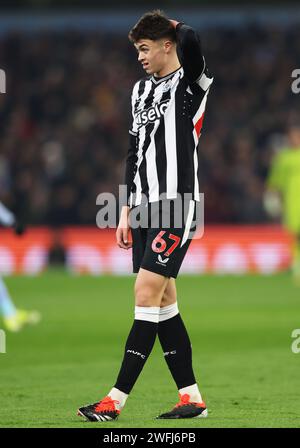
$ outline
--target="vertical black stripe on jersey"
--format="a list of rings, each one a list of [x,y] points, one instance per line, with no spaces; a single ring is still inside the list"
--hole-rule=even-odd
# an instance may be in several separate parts
[[[141,97],[144,92],[146,83],[145,79],[142,79],[139,84],[137,95],[135,100],[132,105],[133,109],[133,114],[138,109],[141,99]],[[131,189],[131,192],[135,194],[137,188],[135,182],[133,181]],[[138,152],[139,142],[139,135],[137,132],[136,141],[137,150]]]
[[[134,105],[134,110],[136,111],[138,108],[140,104],[142,94],[143,94],[145,89],[146,81],[145,79],[142,79],[140,82],[138,90],[137,99]]]
[[[156,159],[157,175],[159,183],[159,195],[167,193],[167,159],[166,155],[165,132],[165,126],[164,117],[162,117],[159,125],[154,137],[156,152]],[[167,90],[169,91],[164,92],[162,96],[160,102],[165,101],[170,99],[171,95],[171,90]]]
[[[142,150],[143,158],[141,163],[139,167],[139,171],[141,182],[141,189],[144,194],[148,196],[149,188],[147,179],[146,158],[146,152],[149,146],[151,141],[150,136],[155,125],[156,124],[152,123],[145,126],[145,137],[143,146]],[[152,104],[154,99],[155,85],[151,82],[152,83],[150,91],[144,103],[143,110],[148,109]]]
[[[189,99],[186,90],[187,86],[184,77],[180,82],[176,91],[175,98],[176,137],[177,149],[177,177],[178,181],[177,190],[182,196],[185,193],[194,193],[194,169],[193,156],[194,152],[193,125],[191,118],[189,116],[188,103]]]
[[[135,173],[133,179],[132,185],[130,191],[135,194],[136,190],[136,188],[137,188],[135,183],[134,180],[136,172],[136,163],[135,166]],[[136,153],[137,155],[138,147],[139,137],[137,133],[136,140],[135,138],[136,142]]]

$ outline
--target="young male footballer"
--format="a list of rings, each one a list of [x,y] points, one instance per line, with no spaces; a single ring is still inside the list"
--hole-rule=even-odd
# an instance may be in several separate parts
[[[207,409],[201,395],[193,372],[191,343],[178,309],[175,280],[190,243],[193,223],[197,221],[195,214],[200,200],[197,173],[198,164],[197,150],[208,92],[213,79],[208,72],[197,32],[183,23],[170,20],[160,11],[145,13],[128,34],[138,54],[138,61],[142,64],[147,76],[135,83],[132,94],[132,127],[130,131],[130,146],[127,157],[125,181],[128,188],[128,205],[123,207],[116,235],[118,246],[124,249],[133,248],[133,271],[137,273],[135,285],[135,318],[126,343],[122,364],[115,385],[100,402],[79,408],[78,414],[89,420],[102,422],[117,419],[125,405],[127,399],[152,350],[157,334],[161,344],[167,364],[179,391],[179,401],[172,410],[157,416],[161,419],[207,417]],[[140,226],[132,225],[138,215],[142,216]],[[133,242],[128,239],[130,228]]]

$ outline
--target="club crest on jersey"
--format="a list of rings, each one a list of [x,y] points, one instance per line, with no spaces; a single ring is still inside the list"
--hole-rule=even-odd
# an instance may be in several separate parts
[[[160,103],[156,104],[145,110],[140,111],[137,115],[136,118],[136,122],[138,126],[139,127],[152,123],[159,119],[164,115],[166,110],[168,106],[169,100],[165,100]]]
[[[171,89],[172,85],[172,80],[168,80],[170,81],[167,81],[164,85],[162,89],[163,92],[166,92]]]

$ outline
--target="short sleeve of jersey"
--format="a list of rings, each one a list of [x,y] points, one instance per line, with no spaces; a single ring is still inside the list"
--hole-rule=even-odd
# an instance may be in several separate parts
[[[206,66],[205,58],[203,56],[204,64],[204,69],[202,73],[199,77],[195,82],[203,91],[207,91],[213,81],[213,78],[209,73]]]

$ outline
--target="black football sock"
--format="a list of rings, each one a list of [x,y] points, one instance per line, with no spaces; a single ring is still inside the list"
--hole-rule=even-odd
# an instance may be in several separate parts
[[[192,352],[191,343],[186,329],[178,310],[177,305],[176,304],[177,314],[171,318],[166,314],[161,313],[161,318],[166,319],[159,322],[158,327],[158,335],[164,354],[165,359],[178,389],[181,389],[196,383],[192,365]],[[166,310],[173,306],[161,308]]]
[[[122,364],[116,383],[114,387],[129,395],[138,377],[142,370],[144,365],[152,350],[156,338],[159,316],[159,307],[135,307],[135,319],[126,343],[124,356]]]

